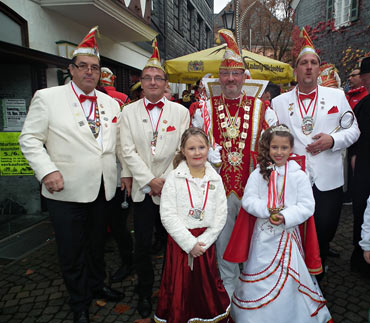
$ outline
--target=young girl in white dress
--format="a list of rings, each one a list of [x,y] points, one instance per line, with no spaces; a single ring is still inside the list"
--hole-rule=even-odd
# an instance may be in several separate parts
[[[267,129],[264,133],[259,144],[258,166],[249,177],[242,200],[242,208],[256,219],[251,240],[248,259],[243,263],[243,269],[236,289],[232,298],[231,318],[237,323],[260,322],[288,323],[331,322],[331,316],[316,280],[310,273],[305,262],[305,251],[302,244],[303,237],[299,225],[305,222],[313,215],[315,204],[310,183],[308,178],[296,161],[288,160],[293,148],[294,139],[289,130],[284,124]],[[318,269],[316,274],[321,273]],[[317,240],[316,236],[312,238]]]
[[[208,139],[204,131],[198,128],[189,128],[184,133],[181,140],[181,151],[175,158],[174,165],[175,169],[167,176],[161,195],[160,213],[162,222],[169,235],[167,244],[166,257],[159,294],[159,298],[154,320],[158,322],[182,323],[189,322],[227,322],[230,308],[230,300],[219,276],[216,261],[215,242],[226,222],[227,205],[225,192],[221,178],[207,161],[209,146]]]

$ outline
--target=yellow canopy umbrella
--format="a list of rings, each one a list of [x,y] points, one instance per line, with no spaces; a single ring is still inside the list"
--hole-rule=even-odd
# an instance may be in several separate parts
[[[202,78],[205,74],[210,73],[215,76],[218,76],[219,67],[224,55],[226,45],[224,44],[218,46],[169,60],[165,61],[165,69],[169,77],[169,81],[175,83],[186,83],[191,84]],[[290,65],[243,49],[242,53],[246,67],[250,72],[253,79],[268,80],[277,83],[288,83],[293,80],[293,70]]]

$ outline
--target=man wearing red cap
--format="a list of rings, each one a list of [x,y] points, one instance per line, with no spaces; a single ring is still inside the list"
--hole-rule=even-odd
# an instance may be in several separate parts
[[[189,127],[189,113],[187,109],[179,104],[168,100],[164,96],[165,90],[168,84],[166,73],[161,65],[156,40],[153,43],[153,55],[148,61],[141,74],[141,85],[144,91],[145,97],[126,106],[122,112],[122,121],[121,128],[125,129],[125,133],[121,133],[122,152],[125,163],[127,167],[123,169],[124,179],[128,192],[132,196],[134,212],[135,249],[134,258],[135,269],[138,276],[138,283],[137,290],[139,297],[137,309],[141,316],[145,318],[150,316],[152,309],[151,297],[154,280],[154,274],[151,255],[153,227],[159,216],[160,195],[167,175],[173,168],[172,163],[174,157],[179,148],[182,134]]]
[[[115,87],[114,86],[114,82],[116,78],[116,77],[110,69],[106,67],[101,67],[101,73],[100,84],[104,89],[107,93],[107,94],[113,98],[119,103],[121,109],[122,111],[123,106],[129,103],[129,99],[127,95],[121,92],[117,91]]]
[[[100,61],[95,35],[98,29],[94,27],[75,50],[69,69],[73,80],[65,85],[37,91],[32,100],[26,120],[19,140],[22,151],[33,169],[37,178],[42,184],[42,195],[46,198],[52,224],[54,228],[60,265],[65,284],[70,297],[69,303],[74,314],[74,322],[89,322],[88,308],[93,298],[100,298],[117,301],[122,298],[122,294],[105,286],[104,241],[106,230],[106,225],[104,213],[107,207],[107,201],[113,198],[116,188],[117,173],[116,164],[116,146],[120,146],[116,139],[119,135],[120,110],[118,103],[107,95],[96,90],[100,75]]]
[[[224,252],[229,241],[238,214],[241,206],[241,201],[246,183],[250,173],[254,168],[251,151],[257,152],[258,142],[263,129],[276,122],[276,117],[270,108],[268,112],[260,99],[248,96],[241,91],[246,76],[243,60],[233,34],[228,30],[222,29],[218,32],[225,40],[227,45],[224,56],[219,69],[219,78],[222,94],[214,96],[210,90],[211,98],[207,103],[207,109],[210,119],[209,135],[215,144],[214,149],[210,148],[209,161],[219,168],[227,196],[228,208],[227,223],[216,241],[217,259],[221,278],[226,289],[231,299],[240,274],[239,264],[230,262],[223,259]],[[196,109],[193,121],[193,126],[204,127],[205,122],[203,118],[201,109]]]
[[[344,112],[352,111],[342,90],[321,86],[317,84],[320,71],[320,59],[307,33],[303,30],[305,43],[297,59],[295,68],[298,84],[294,89],[277,97],[272,100],[272,106],[278,117],[279,122],[288,126],[295,139],[293,153],[306,156],[306,169],[310,178],[316,203],[314,216],[323,266],[325,269],[325,262],[329,248],[329,243],[334,237],[339,221],[342,203],[342,187],[344,183],[341,151],[355,142],[360,135],[356,119],[349,128],[333,132],[339,124],[340,119]]]

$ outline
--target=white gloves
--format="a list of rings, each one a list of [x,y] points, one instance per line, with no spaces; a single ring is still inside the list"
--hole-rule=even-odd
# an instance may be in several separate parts
[[[218,163],[219,164],[222,162],[221,157],[220,151],[222,150],[222,146],[221,146],[216,143],[215,146],[214,150],[211,145],[208,154],[208,161],[212,164],[219,167]]]

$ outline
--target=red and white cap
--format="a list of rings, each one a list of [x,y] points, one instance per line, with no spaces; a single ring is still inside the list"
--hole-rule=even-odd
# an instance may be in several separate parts
[[[160,69],[164,72],[166,72],[165,71],[161,64],[160,60],[160,56],[157,44],[157,39],[155,38],[152,43],[153,51],[152,55],[147,62],[144,68],[152,67]]]
[[[313,43],[307,32],[303,26],[303,28],[300,34],[300,38],[302,38],[304,39],[304,43],[298,56],[296,61],[298,64],[299,59],[306,54],[308,54],[308,53],[316,55],[319,61],[320,62],[321,62],[320,58],[314,47]]]
[[[230,30],[224,29],[219,29],[218,34],[222,36],[227,44],[222,62],[221,61],[220,69],[241,69],[245,70],[245,66],[239,50],[239,48],[233,34]]]
[[[96,35],[98,32],[98,26],[94,26],[89,32],[77,47],[77,48],[73,53],[73,57],[80,55],[92,56],[96,56],[99,60],[100,58],[97,42],[96,39]]]
[[[114,85],[114,81],[116,78],[116,77],[110,69],[106,67],[101,67],[101,76],[100,81],[101,85],[106,86],[112,86]]]

